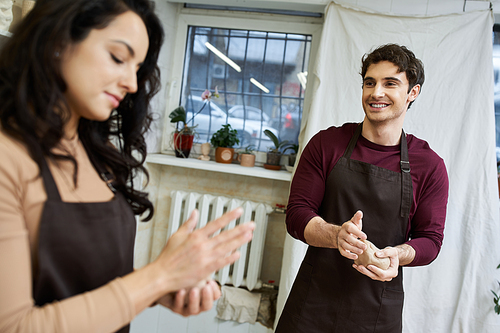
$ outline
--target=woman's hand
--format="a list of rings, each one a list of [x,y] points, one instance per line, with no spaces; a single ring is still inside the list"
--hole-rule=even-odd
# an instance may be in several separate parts
[[[159,299],[157,303],[162,305],[170,309],[174,312],[186,317],[192,315],[196,315],[202,312],[210,310],[213,306],[213,302],[220,298],[221,292],[219,285],[214,281],[210,279],[202,288],[194,287],[188,292],[184,289],[181,290],[175,293],[170,293]]]
[[[154,263],[160,277],[160,282],[163,286],[166,293],[179,290],[192,288],[216,271],[238,259],[240,254],[236,249],[251,240],[255,224],[252,222],[239,225],[232,229],[223,232],[213,237],[212,236],[232,221],[241,216],[242,212],[241,207],[227,213],[200,229],[194,230],[198,220],[198,213],[195,209],[187,221],[172,235],[161,253]],[[203,300],[203,293],[211,292],[202,287],[201,291]],[[192,293],[197,294],[196,289]]]
[[[168,298],[161,300],[176,312],[185,315],[197,313],[205,311],[212,306],[214,300],[220,298],[220,291],[215,290],[211,282],[207,284],[207,279],[212,273],[233,262],[239,258],[239,252],[235,250],[251,240],[255,224],[251,222],[239,225],[234,228],[213,236],[232,221],[241,216],[242,208],[238,208],[209,223],[203,228],[195,230],[198,219],[198,212],[194,211],[186,222],[171,236],[163,250],[155,261],[121,278],[124,287],[134,306],[137,314],[153,303],[166,295],[179,291],[169,302]],[[185,302],[186,294],[190,295],[186,307]]]

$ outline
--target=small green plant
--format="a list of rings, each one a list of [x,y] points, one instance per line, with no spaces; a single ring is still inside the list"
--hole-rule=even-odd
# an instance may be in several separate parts
[[[187,114],[183,106],[180,106],[175,109],[169,114],[170,121],[171,123],[175,123],[177,124],[176,128],[177,132],[178,132],[185,135],[190,135],[194,134],[194,128],[197,126],[188,126],[187,123],[188,123],[186,119],[187,115]],[[181,124],[180,128],[179,130],[179,124]]]
[[[288,165],[293,167],[295,164],[299,146],[298,144],[289,144],[283,151],[284,154],[287,150],[292,150],[293,152],[288,157]]]
[[[494,304],[494,309],[495,313],[500,315],[500,306],[499,301],[500,303],[500,297],[492,290],[490,291],[494,294],[494,298],[493,301],[495,305]],[[497,267],[498,270],[500,267],[500,263]],[[499,285],[500,288],[500,283],[498,280],[497,282]]]
[[[170,122],[173,123],[182,123],[183,127],[186,125],[186,112],[183,106],[180,106],[175,109],[169,114]]]
[[[193,120],[195,116],[201,112],[205,107],[205,106],[211,102],[212,95],[218,99],[219,95],[218,90],[216,85],[214,95],[207,89],[202,93],[201,98],[204,102],[202,106],[199,111],[194,114],[188,122],[187,118],[187,114],[184,107],[180,106],[176,108],[169,114],[170,122],[172,123],[176,123],[176,130],[182,134],[187,134],[189,135],[194,134],[194,128],[198,125],[192,126],[186,125]],[[179,129],[179,123],[181,123],[181,129]]]
[[[221,126],[223,127],[213,134],[210,141],[213,147],[225,147],[230,148],[234,146],[235,144],[239,144],[238,134],[237,130],[233,129],[230,124],[226,124]]]
[[[298,153],[299,145],[297,144],[291,144],[287,146],[283,151],[284,154],[287,150],[291,150],[294,152],[291,154],[296,154]]]
[[[279,140],[274,133],[269,130],[266,129],[264,132],[265,135],[269,137],[275,146],[275,148],[268,150],[271,152],[275,153],[279,153],[282,148],[288,144],[288,140],[280,141]]]
[[[255,147],[256,146],[251,145],[247,145],[249,146],[246,146],[242,152],[242,154],[250,154],[254,155]]]

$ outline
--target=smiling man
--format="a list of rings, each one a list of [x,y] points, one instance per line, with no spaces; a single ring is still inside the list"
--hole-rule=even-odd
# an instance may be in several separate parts
[[[430,264],[437,256],[442,244],[448,194],[448,178],[443,160],[422,140],[403,131],[404,118],[410,106],[418,96],[424,81],[423,63],[409,50],[403,46],[388,43],[363,56],[361,74],[363,81],[362,103],[365,114],[363,123],[347,123],[340,127],[331,127],[315,135],[305,148],[292,181],[286,220],[288,233],[309,245],[275,332],[333,332],[346,333],[373,332],[394,333],[402,331],[403,286],[402,281],[402,266],[420,266]],[[381,250],[375,252],[376,257],[390,259],[390,265],[386,270],[370,264],[364,266],[356,260],[368,248],[364,240],[368,240]]]

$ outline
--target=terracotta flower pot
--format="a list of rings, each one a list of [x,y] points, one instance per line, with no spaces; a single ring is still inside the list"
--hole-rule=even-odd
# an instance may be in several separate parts
[[[177,132],[175,133],[174,134],[174,148],[176,157],[183,158],[188,158],[189,155],[193,144],[194,136],[193,134],[184,134]]]
[[[255,163],[256,156],[252,154],[239,154],[238,157],[238,161],[239,161],[241,166],[248,167],[252,167],[256,164]]]
[[[220,163],[224,163],[228,164],[232,162],[235,156],[234,152],[234,148],[221,147],[217,147],[215,153],[215,158],[216,162]]]

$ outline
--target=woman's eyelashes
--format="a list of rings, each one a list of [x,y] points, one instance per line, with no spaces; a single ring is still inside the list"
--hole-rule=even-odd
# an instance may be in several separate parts
[[[116,57],[114,54],[110,53],[110,55],[114,62],[118,64],[122,64],[123,62],[123,61]]]

